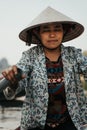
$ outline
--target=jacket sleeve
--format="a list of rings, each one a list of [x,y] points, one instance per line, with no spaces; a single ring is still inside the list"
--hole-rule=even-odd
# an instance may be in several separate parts
[[[81,50],[79,49],[75,52],[76,54],[75,53],[78,65],[79,73],[84,75],[85,80],[87,80],[87,56],[85,56],[83,55]]]
[[[18,86],[17,89],[13,90],[12,87],[11,85],[11,87],[9,86],[4,90],[3,91],[4,94],[7,100],[11,100],[15,98],[16,95],[24,89],[24,91],[26,86],[27,86],[28,75],[30,68],[29,69],[30,64],[29,55],[28,56],[28,51],[26,51],[22,53],[22,56],[18,63],[17,62],[16,66],[21,69],[26,76],[27,77],[18,82]]]
[[[87,95],[85,95],[84,90],[84,88],[80,85],[76,85],[80,87],[77,88],[77,95],[78,101],[80,112],[81,115],[79,115],[83,118],[81,118],[84,123],[84,125],[87,124]],[[87,80],[87,57],[83,56],[81,50],[79,49],[75,52],[76,54],[75,53],[77,61],[78,66],[78,70],[80,74],[84,75],[85,80]]]

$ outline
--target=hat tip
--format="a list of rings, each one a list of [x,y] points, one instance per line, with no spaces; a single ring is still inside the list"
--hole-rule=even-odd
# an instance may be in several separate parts
[[[48,5],[47,10],[49,9],[53,9],[50,5],[49,7]]]

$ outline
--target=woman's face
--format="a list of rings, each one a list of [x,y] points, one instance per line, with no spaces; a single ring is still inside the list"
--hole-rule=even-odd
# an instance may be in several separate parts
[[[52,49],[58,48],[62,41],[63,37],[63,29],[62,24],[54,23],[50,23],[52,24],[45,24],[40,26],[40,38],[42,43],[45,48]]]

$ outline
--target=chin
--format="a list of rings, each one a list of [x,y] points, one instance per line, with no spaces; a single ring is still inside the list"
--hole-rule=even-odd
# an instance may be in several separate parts
[[[47,49],[51,50],[55,50],[59,48],[59,46],[55,47],[49,47],[51,48],[47,47]]]

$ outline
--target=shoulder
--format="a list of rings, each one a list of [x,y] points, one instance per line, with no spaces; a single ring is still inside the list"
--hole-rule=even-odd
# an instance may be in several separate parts
[[[63,56],[69,59],[73,59],[73,62],[75,60],[79,62],[83,59],[82,49],[74,47],[75,46],[62,46],[62,52]]]
[[[31,47],[27,50],[23,52],[22,53],[22,58],[25,59],[23,58],[28,59],[35,59],[40,55],[42,55],[43,51],[42,49],[44,49],[40,46],[36,46],[38,45]]]
[[[67,51],[71,51],[75,52],[80,51],[81,53],[82,49],[74,47],[75,46],[66,46],[65,49],[69,50]]]
[[[78,54],[76,55],[81,54],[82,54],[82,49],[81,48],[77,48],[73,46],[62,46],[63,51],[65,51],[70,54],[70,53],[74,54]]]
[[[38,45],[31,47],[27,50],[22,53],[29,54],[30,55],[35,53],[36,54],[40,53],[42,51],[42,47],[40,46],[36,46]]]

